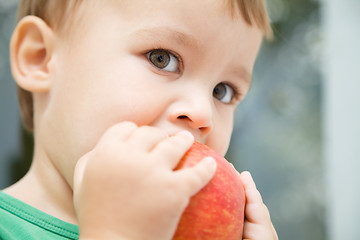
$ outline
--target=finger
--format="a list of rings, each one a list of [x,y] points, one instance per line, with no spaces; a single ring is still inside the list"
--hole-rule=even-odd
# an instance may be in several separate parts
[[[244,223],[243,240],[248,239],[274,239],[270,228],[267,226],[256,224],[246,221]]]
[[[257,190],[256,185],[250,173],[246,171],[240,174],[240,177],[243,183],[245,191],[246,197],[246,201],[245,214],[246,220],[244,226],[244,232],[253,233],[248,235],[247,238],[252,239],[256,236],[256,240],[259,236],[268,236],[272,235],[273,239],[277,240],[278,238],[276,231],[271,221],[270,215],[269,211],[267,207],[263,202],[260,192]],[[246,232],[245,229],[245,225],[246,226]]]
[[[106,141],[115,139],[118,141],[124,141],[128,139],[134,131],[138,128],[136,124],[132,122],[122,122],[112,126],[106,130],[100,140],[101,141]]]
[[[259,203],[259,204],[263,203],[263,201],[260,192],[257,190],[256,185],[250,173],[250,172],[245,171],[240,174],[240,178],[243,184],[245,192],[246,192],[246,199],[248,204],[255,203]]]
[[[253,223],[264,224],[269,224],[271,223],[270,216],[268,209],[265,204],[264,204],[260,193],[257,189],[255,183],[252,178],[250,173],[248,172],[244,172],[240,174],[240,176],[244,186],[246,198],[246,202],[245,213],[247,220]]]
[[[192,167],[181,169],[175,172],[178,178],[178,181],[181,182],[182,191],[189,196],[193,196],[205,186],[213,177],[216,171],[216,167],[217,165],[215,160],[211,157],[206,157],[198,163]]]
[[[271,222],[270,217],[270,215],[268,209],[265,204],[261,203],[255,203],[249,204],[247,203],[245,207],[245,216],[248,221],[253,223],[262,224],[268,224]]]
[[[256,185],[252,177],[250,172],[246,171],[245,171],[240,174],[240,176],[241,180],[246,191],[246,189],[256,189]]]
[[[266,206],[263,204],[255,209],[251,209],[254,205],[255,204],[249,206],[251,206],[252,207],[247,206],[245,211],[246,219],[245,223],[244,224],[244,236],[245,236],[250,239],[263,239],[258,236],[267,236],[267,240],[271,235],[273,237],[270,239],[274,239],[277,240],[278,238],[276,231],[271,221],[269,212]],[[254,238],[254,236],[258,237]]]
[[[180,160],[184,155],[189,148],[190,148],[194,141],[194,137],[193,136],[190,132],[186,131],[182,131],[177,134],[167,138],[160,142],[158,144],[153,151],[154,157],[160,160],[158,161],[165,161],[163,162],[172,169],[174,169],[177,165]]]
[[[162,140],[167,138],[167,133],[164,131],[154,127],[146,126],[141,126],[135,131],[134,131],[128,139],[129,142],[136,146],[139,150],[150,151]]]
[[[252,189],[246,189],[245,191],[246,199],[246,203],[249,204],[263,204],[263,201],[260,192],[256,189],[250,188]]]

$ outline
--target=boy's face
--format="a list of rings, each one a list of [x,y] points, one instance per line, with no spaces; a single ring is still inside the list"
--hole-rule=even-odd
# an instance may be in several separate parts
[[[227,150],[233,127],[233,116],[236,105],[244,96],[250,87],[252,70],[262,37],[259,29],[246,25],[242,18],[232,18],[228,7],[220,0],[195,1],[189,0],[174,1],[162,0],[153,1],[145,0],[118,1],[101,1],[101,7],[95,9],[87,8],[82,20],[74,25],[71,36],[57,39],[52,65],[52,86],[46,110],[43,114],[38,130],[43,148],[56,162],[57,167],[64,172],[68,180],[72,179],[72,170],[76,160],[93,148],[105,130],[114,124],[124,121],[132,121],[140,125],[150,125],[163,129],[170,135],[184,129],[190,131],[197,141],[204,143],[224,155]]]

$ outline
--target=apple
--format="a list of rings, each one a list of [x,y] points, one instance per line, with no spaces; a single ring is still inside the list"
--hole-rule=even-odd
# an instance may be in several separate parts
[[[231,164],[223,157],[212,149],[205,145],[197,142],[194,143],[187,153],[183,156],[175,170],[187,167],[193,166],[205,157],[210,156],[216,160],[217,164],[216,172],[213,178],[206,186],[190,199],[189,204],[182,215],[173,239],[174,240],[237,240],[242,239],[243,226],[244,222],[245,195],[243,186],[237,172]]]

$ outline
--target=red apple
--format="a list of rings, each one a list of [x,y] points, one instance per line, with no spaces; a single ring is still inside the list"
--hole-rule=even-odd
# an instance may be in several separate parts
[[[190,203],[185,210],[181,218],[175,234],[172,240],[238,240],[242,238],[244,219],[245,195],[243,186],[237,172],[227,160],[215,151],[205,145],[195,142],[189,150],[184,156],[175,170],[194,165],[207,156],[213,157],[217,163],[217,169],[215,175],[209,183],[200,191],[190,199]]]

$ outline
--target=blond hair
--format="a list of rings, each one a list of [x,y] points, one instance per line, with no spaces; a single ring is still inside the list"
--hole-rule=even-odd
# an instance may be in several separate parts
[[[28,15],[36,16],[43,19],[47,24],[55,29],[66,28],[66,24],[70,24],[71,21],[65,21],[69,19],[69,15],[74,14],[75,10],[85,1],[81,0],[21,0],[18,10],[18,22],[24,17]],[[272,39],[272,31],[266,9],[264,4],[264,0],[226,0],[230,8],[232,15],[235,16],[238,10],[247,24],[251,25],[255,24],[263,33],[267,39]],[[27,130],[32,131],[34,126],[33,119],[34,114],[32,93],[19,87],[17,89],[21,115],[24,126]]]

